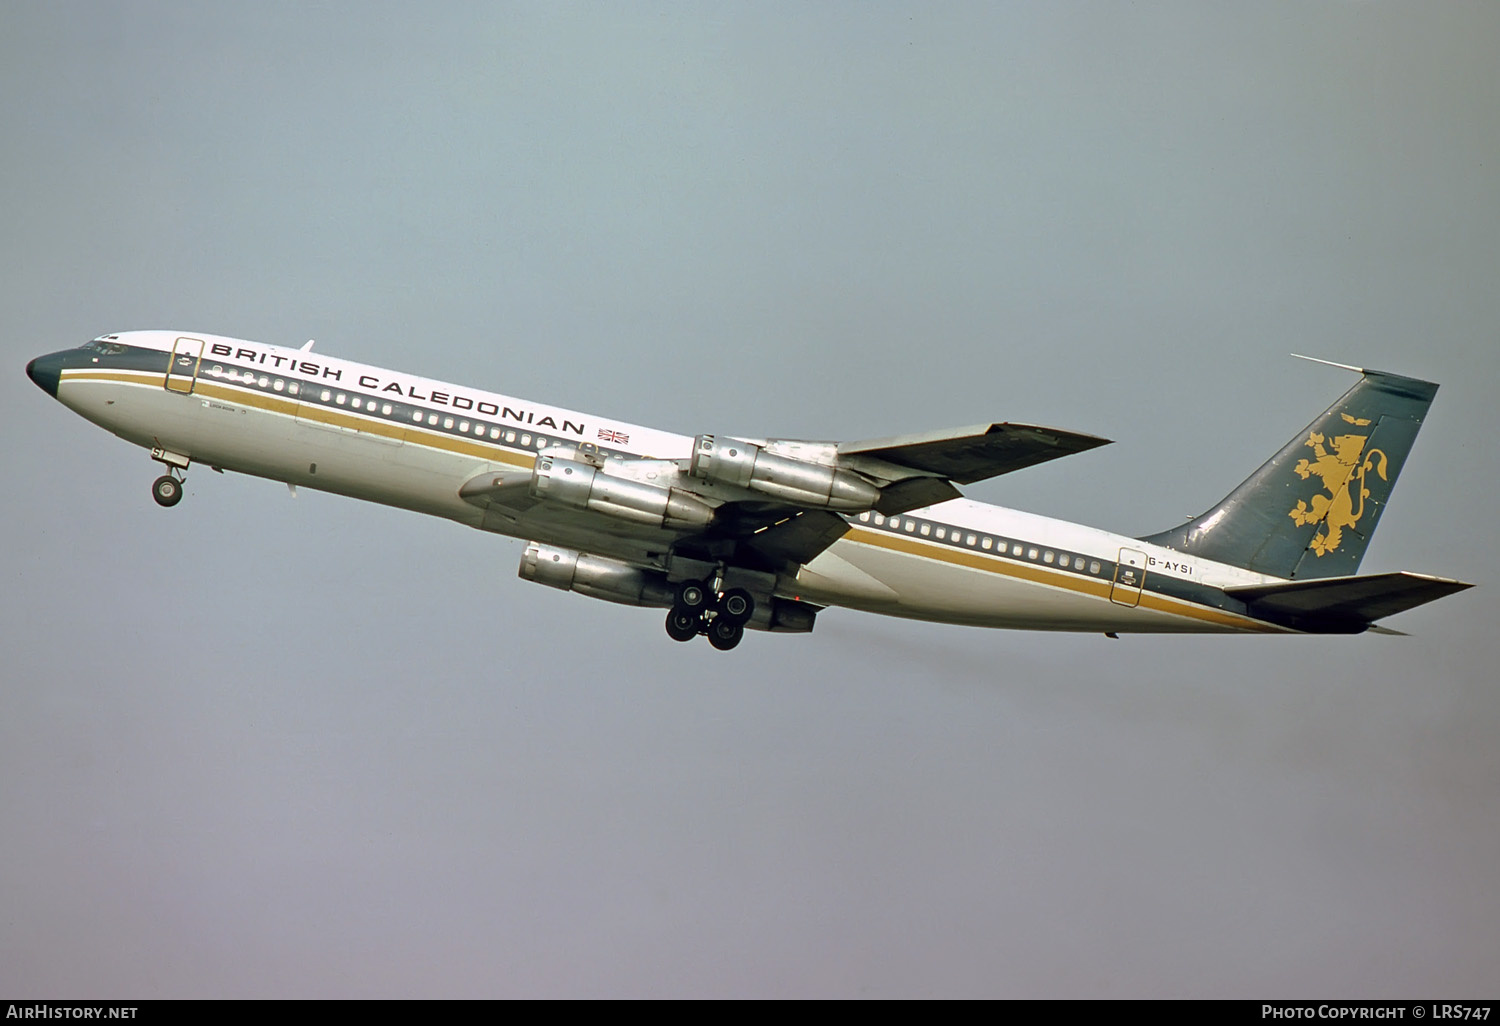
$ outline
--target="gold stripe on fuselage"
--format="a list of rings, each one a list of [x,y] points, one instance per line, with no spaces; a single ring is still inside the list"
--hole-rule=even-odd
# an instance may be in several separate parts
[[[972,552],[928,541],[853,527],[843,538],[849,541],[1001,575],[1071,591],[1108,601],[1112,586],[1109,581],[1085,577],[976,552]],[[1140,606],[1155,611],[1247,631],[1280,633],[1283,629],[1268,623],[1142,589]]]
[[[199,378],[192,394],[217,399],[321,424],[354,430],[420,446],[528,468],[534,464],[535,454],[515,452],[498,443],[480,443],[424,428],[413,422],[410,426],[395,424],[382,419],[333,410],[297,399],[265,394],[257,390],[237,388],[221,382]],[[61,378],[62,382],[79,381],[110,382],[163,390],[162,375],[152,372],[89,370],[64,370]],[[173,389],[172,394],[186,394]]]
[[[423,447],[526,468],[534,466],[535,453],[514,451],[496,443],[484,443],[458,438],[417,425],[397,425],[386,420],[331,409],[296,398],[286,398],[199,377],[193,393],[299,419],[375,435]],[[1062,589],[1108,601],[1112,585],[1110,581],[1088,578],[931,542],[852,526],[845,540]],[[1203,605],[1142,590],[1140,607],[1239,630],[1280,633],[1284,628]],[[62,371],[61,381],[111,382],[166,391],[161,373],[139,371],[72,369]],[[303,388],[322,388],[321,383],[298,383]],[[428,414],[436,412],[405,403]]]

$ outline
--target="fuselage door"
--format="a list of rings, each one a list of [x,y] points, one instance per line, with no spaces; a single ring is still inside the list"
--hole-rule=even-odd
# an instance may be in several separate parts
[[[1146,571],[1147,557],[1143,552],[1121,547],[1110,594],[1111,601],[1126,606],[1134,607],[1139,604]]]
[[[190,395],[194,390],[205,344],[202,340],[179,336],[175,341],[164,383],[167,390]]]

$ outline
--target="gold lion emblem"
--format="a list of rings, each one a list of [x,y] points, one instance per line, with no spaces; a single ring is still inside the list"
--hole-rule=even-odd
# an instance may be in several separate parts
[[[1322,524],[1322,529],[1313,538],[1311,546],[1319,557],[1338,549],[1342,541],[1343,530],[1354,526],[1364,514],[1364,501],[1371,493],[1365,486],[1366,474],[1373,469],[1383,481],[1387,479],[1387,455],[1380,449],[1364,450],[1369,436],[1350,434],[1333,437],[1331,453],[1325,446],[1326,436],[1313,431],[1304,445],[1313,449],[1316,459],[1300,459],[1294,470],[1303,480],[1317,474],[1328,494],[1313,495],[1311,505],[1300,499],[1289,514],[1297,525]],[[1370,420],[1341,414],[1345,422],[1359,426],[1369,425]]]

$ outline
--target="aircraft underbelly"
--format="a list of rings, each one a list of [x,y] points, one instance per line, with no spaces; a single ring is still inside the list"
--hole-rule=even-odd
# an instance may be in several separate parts
[[[806,566],[798,579],[804,599],[903,617],[981,626],[1047,630],[1130,631],[1142,632],[1225,631],[1234,627],[1143,605],[1131,607],[1109,601],[1107,582],[1085,580],[1074,582],[1059,576],[1056,584],[1032,580],[1012,570],[1006,561],[997,559],[980,568],[843,539]]]
[[[476,524],[483,514],[457,496],[457,483],[485,469],[485,461],[415,445],[396,445],[363,432],[308,423],[293,416],[294,403],[287,402],[285,413],[262,410],[200,394],[185,395],[160,388],[69,380],[59,397],[79,413],[132,443],[183,453],[197,463]]]

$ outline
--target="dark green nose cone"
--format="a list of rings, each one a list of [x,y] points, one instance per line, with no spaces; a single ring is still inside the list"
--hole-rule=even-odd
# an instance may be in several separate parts
[[[35,358],[29,362],[26,368],[27,374],[36,384],[50,395],[56,398],[59,384],[62,359],[56,355]]]

